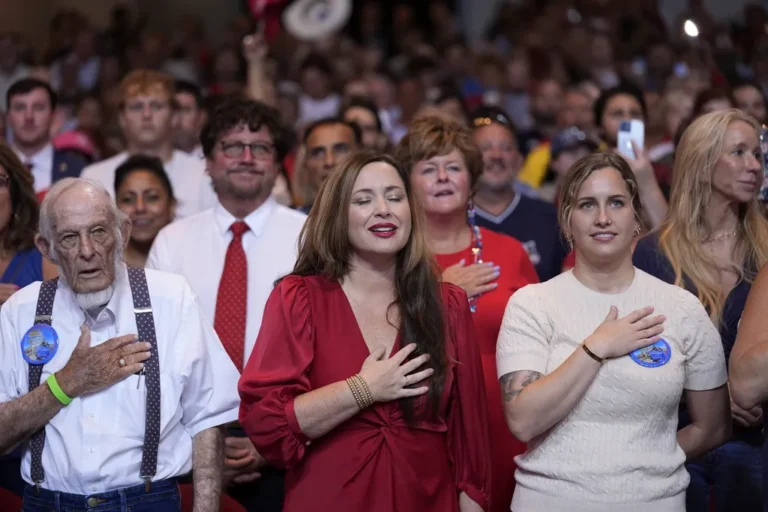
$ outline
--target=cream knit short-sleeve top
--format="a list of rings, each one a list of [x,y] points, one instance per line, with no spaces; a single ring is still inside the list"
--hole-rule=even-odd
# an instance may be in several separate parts
[[[678,405],[684,390],[709,390],[723,385],[727,379],[723,350],[718,332],[698,299],[688,292],[635,269],[635,276],[629,288],[620,294],[603,294],[591,290],[579,282],[570,271],[544,283],[531,285],[517,291],[508,302],[497,345],[497,368],[499,377],[519,370],[532,370],[546,375],[562,364],[605,319],[612,304],[618,308],[620,318],[639,308],[654,306],[654,313],[667,316],[663,338],[670,347],[670,359],[661,366],[644,366],[627,356],[606,361],[583,397],[574,409],[556,425],[530,442],[527,452],[517,457],[516,488],[511,509],[515,512],[685,512],[685,491],[690,478],[684,466],[685,454],[677,442]]]

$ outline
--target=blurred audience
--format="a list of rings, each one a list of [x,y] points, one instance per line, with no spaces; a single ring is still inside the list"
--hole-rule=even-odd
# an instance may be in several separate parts
[[[548,281],[576,263],[575,251],[566,255],[555,212],[564,177],[575,162],[590,153],[620,153],[632,171],[640,204],[640,251],[680,213],[693,192],[674,189],[695,186],[679,179],[678,172],[706,174],[735,155],[720,154],[721,163],[689,163],[692,152],[708,150],[711,156],[723,150],[704,137],[693,150],[686,130],[709,112],[744,111],[740,124],[767,123],[768,41],[766,8],[753,2],[728,19],[708,10],[707,2],[691,1],[675,20],[664,21],[661,2],[589,0],[499,2],[486,27],[474,27],[473,2],[391,2],[360,0],[344,27],[310,40],[298,37],[280,16],[288,0],[244,1],[244,11],[226,22],[225,30],[214,31],[199,13],[168,10],[165,25],[142,10],[142,2],[114,7],[105,27],[71,7],[50,13],[44,36],[0,31],[0,136],[21,163],[20,177],[41,199],[57,179],[80,175],[101,182],[133,220],[134,230],[124,255],[133,265],[143,265],[158,240],[181,224],[197,235],[194,218],[219,211],[224,203],[251,204],[239,217],[260,218],[266,210],[287,214],[281,205],[308,213],[332,171],[363,147],[404,159],[417,198],[425,203],[429,243],[446,281],[457,282],[468,293],[482,354],[493,437],[493,510],[508,510],[514,484],[512,456],[522,451],[504,425],[492,355],[505,304],[515,290],[535,280]],[[691,280],[686,265],[675,269],[681,285],[700,295],[712,284],[749,282],[756,263],[743,258],[741,241],[729,261],[711,262],[705,254],[685,259],[687,264],[708,260],[712,275]],[[731,483],[712,468],[692,466],[714,491],[716,509]],[[642,138],[617,148],[620,128],[629,121],[642,122]],[[735,188],[768,181],[768,174],[751,161]],[[255,253],[252,268],[269,267],[273,257],[292,263],[295,253],[276,256],[268,246]],[[217,234],[215,264],[221,266],[231,238],[226,229]],[[726,202],[732,215],[753,212],[751,200]],[[330,22],[337,4],[330,2],[326,8],[302,12]],[[223,115],[227,125],[206,141],[204,127]],[[696,208],[706,213],[721,184],[715,182]],[[199,249],[185,252],[198,272],[205,259]],[[259,227],[241,238],[249,258]],[[245,479],[270,478],[248,463]],[[757,485],[743,490],[745,503],[762,494]],[[232,486],[240,500],[258,485]],[[248,305],[249,317],[263,309],[263,297]],[[701,504],[701,478],[693,477],[691,487]],[[738,156],[743,163],[758,156],[745,147]],[[710,224],[699,219],[688,227],[688,235]],[[217,297],[218,276],[202,293]],[[762,446],[762,436],[753,436],[750,457]],[[249,323],[244,347],[251,347],[256,337]],[[266,271],[262,285],[268,290],[277,275]],[[295,243],[293,224],[279,241]],[[752,485],[752,473],[742,479]]]

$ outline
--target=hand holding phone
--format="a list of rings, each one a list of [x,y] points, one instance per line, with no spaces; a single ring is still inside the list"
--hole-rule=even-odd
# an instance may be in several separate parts
[[[644,122],[640,120],[627,120],[620,123],[617,139],[617,148],[620,154],[634,160],[638,159],[639,155],[636,154],[633,148],[632,142],[634,142],[641,152],[644,148]]]

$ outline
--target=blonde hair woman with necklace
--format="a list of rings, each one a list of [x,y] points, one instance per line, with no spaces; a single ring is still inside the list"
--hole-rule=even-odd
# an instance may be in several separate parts
[[[727,363],[735,340],[744,305],[757,272],[768,259],[768,222],[762,216],[758,201],[758,194],[762,180],[762,158],[759,142],[759,126],[754,118],[735,108],[703,115],[686,128],[677,150],[669,212],[659,230],[639,242],[633,257],[635,266],[661,279],[686,289],[697,295],[720,332]],[[734,510],[749,512],[762,510],[762,410],[758,407],[745,411],[731,401],[731,413],[734,424],[734,439],[687,466],[692,479],[686,498],[689,512],[705,512],[709,511],[710,493],[714,493],[715,512]],[[687,411],[684,403],[681,408],[680,427],[687,425]]]

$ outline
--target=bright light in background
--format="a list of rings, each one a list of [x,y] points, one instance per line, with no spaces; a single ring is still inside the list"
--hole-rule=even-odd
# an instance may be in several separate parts
[[[684,24],[684,33],[690,37],[698,37],[699,33],[698,28],[696,24],[693,20],[687,19]]]

